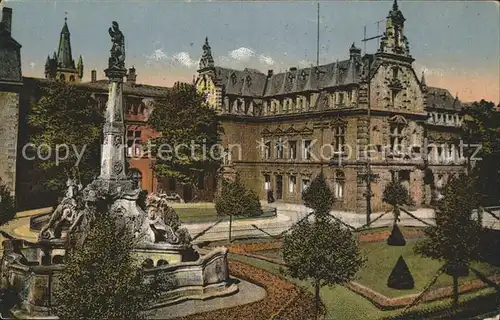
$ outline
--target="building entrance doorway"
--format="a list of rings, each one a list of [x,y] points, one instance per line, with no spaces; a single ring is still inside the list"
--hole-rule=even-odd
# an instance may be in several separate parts
[[[282,199],[283,193],[283,176],[281,175],[277,175],[276,178],[276,198],[277,200]]]

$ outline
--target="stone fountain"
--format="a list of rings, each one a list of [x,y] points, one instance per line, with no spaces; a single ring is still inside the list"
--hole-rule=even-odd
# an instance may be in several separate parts
[[[111,55],[106,75],[109,79],[109,92],[104,124],[100,176],[84,188],[70,179],[67,184],[68,190],[65,197],[50,216],[49,220],[40,231],[38,241],[34,243],[16,239],[5,240],[3,244],[4,252],[1,264],[1,287],[14,289],[19,295],[20,303],[11,310],[16,318],[58,318],[51,313],[52,307],[58,303],[53,298],[54,289],[57,285],[58,274],[64,269],[64,260],[68,238],[84,241],[90,224],[96,215],[98,199],[106,197],[114,200],[108,213],[130,225],[137,239],[137,244],[134,251],[148,277],[152,278],[158,275],[160,279],[169,279],[169,287],[156,302],[156,306],[162,306],[190,299],[204,299],[232,294],[238,291],[238,286],[230,281],[227,260],[227,249],[221,246],[202,256],[191,243],[191,238],[186,229],[181,228],[178,216],[168,204],[166,195],[152,194],[147,198],[145,206],[141,207],[140,202],[141,190],[136,187],[134,181],[127,178],[124,137],[125,128],[122,98],[123,78],[126,74],[124,37],[117,23],[113,22],[109,31],[112,41]]]

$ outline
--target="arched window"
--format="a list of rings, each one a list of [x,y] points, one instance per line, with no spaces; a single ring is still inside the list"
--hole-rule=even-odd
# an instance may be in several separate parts
[[[147,259],[142,263],[142,267],[145,268],[153,268],[154,266],[153,260],[151,259]]]
[[[157,262],[157,266],[169,265],[167,264],[169,263],[165,260],[162,259]]]
[[[75,79],[74,75],[71,75],[69,79],[70,82],[74,82],[75,80]]]
[[[336,199],[340,200],[344,198],[345,180],[345,175],[342,171],[338,170],[335,174],[334,187],[334,194]]]
[[[65,81],[65,75],[64,74],[60,74],[60,78],[59,76],[60,80],[61,81]]]

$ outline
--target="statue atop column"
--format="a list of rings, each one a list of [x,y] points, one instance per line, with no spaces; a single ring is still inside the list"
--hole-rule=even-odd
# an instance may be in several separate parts
[[[108,66],[111,69],[125,69],[125,49],[124,36],[119,27],[118,23],[113,20],[112,25],[108,30],[111,37],[112,42],[111,55],[109,59]]]

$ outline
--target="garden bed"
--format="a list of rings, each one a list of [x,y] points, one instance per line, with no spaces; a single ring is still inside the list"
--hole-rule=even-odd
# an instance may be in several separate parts
[[[420,256],[414,253],[414,246],[423,236],[422,230],[418,228],[401,228],[407,242],[406,246],[401,247],[389,246],[385,242],[390,233],[388,228],[373,230],[368,230],[359,234],[360,245],[363,254],[368,258],[364,267],[359,271],[356,281],[348,285],[348,289],[366,298],[381,310],[397,309],[405,306],[413,300],[428,284],[436,274],[443,262]],[[233,243],[228,246],[229,251],[236,254],[258,259],[280,265],[284,265],[281,254],[283,244],[281,240],[271,239],[273,240],[251,242],[251,240]],[[403,256],[408,265],[415,282],[415,288],[408,290],[398,290],[387,287],[387,279],[399,256]],[[433,301],[452,296],[452,278],[443,273],[429,291],[422,297],[425,302]],[[480,280],[471,272],[470,276],[460,278],[460,293],[474,292],[483,289],[488,286]],[[500,283],[500,268],[482,262],[474,262],[471,266],[482,273],[495,283]]]
[[[237,261],[230,260],[229,265],[230,273],[234,276],[258,285],[265,289],[267,294],[264,299],[256,302],[230,308],[216,310],[187,316],[177,319],[190,320],[234,319],[252,319],[256,320],[263,319],[287,319],[291,320],[310,319],[314,318],[314,297],[310,292],[306,291],[287,281],[279,276],[256,267]]]

